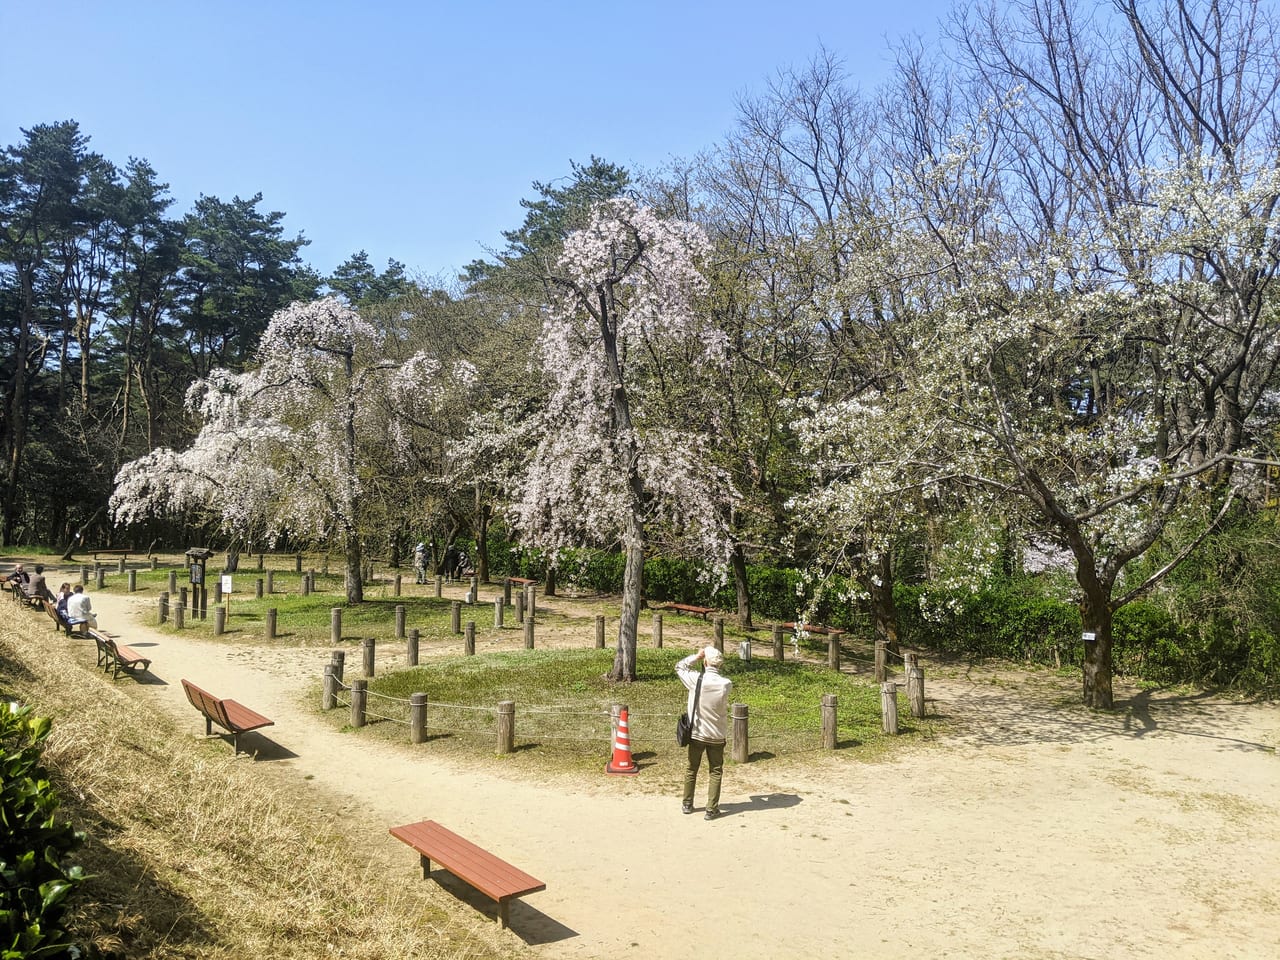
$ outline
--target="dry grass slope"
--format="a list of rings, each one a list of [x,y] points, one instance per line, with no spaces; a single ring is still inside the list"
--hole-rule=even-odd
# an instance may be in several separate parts
[[[391,865],[359,841],[371,835],[366,824],[344,822],[316,796],[303,801],[262,764],[231,756],[225,743],[200,743],[131,693],[129,684],[114,685],[93,669],[93,653],[50,642],[45,623],[6,603],[0,610],[0,694],[29,703],[56,720],[45,759],[59,781],[63,813],[88,835],[77,859],[93,877],[82,894],[73,919],[75,933],[110,957],[150,958],[303,957],[396,958],[486,958],[512,955],[514,945],[467,907],[428,883],[406,884],[403,859]]]

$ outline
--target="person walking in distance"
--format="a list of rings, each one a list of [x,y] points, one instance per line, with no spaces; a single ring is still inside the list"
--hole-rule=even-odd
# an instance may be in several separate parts
[[[685,814],[692,813],[697,777],[704,753],[707,759],[709,778],[705,820],[713,820],[720,816],[720,798],[724,753],[728,728],[728,705],[732,682],[720,674],[724,656],[715,646],[709,646],[681,660],[676,666],[677,675],[688,690],[687,708],[691,723],[691,735],[687,750],[687,762],[684,780],[682,809]],[[699,661],[704,669],[700,672],[695,668]]]

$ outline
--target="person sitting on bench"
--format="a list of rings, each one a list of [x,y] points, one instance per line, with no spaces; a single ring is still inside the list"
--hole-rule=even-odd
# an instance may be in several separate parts
[[[34,573],[23,588],[28,600],[35,602],[43,603],[52,596],[47,586],[42,565],[37,564],[34,569]]]
[[[91,628],[97,628],[98,624],[91,608],[91,602],[89,596],[85,593],[82,585],[77,584],[67,602],[66,607],[67,618],[69,622],[86,624]]]

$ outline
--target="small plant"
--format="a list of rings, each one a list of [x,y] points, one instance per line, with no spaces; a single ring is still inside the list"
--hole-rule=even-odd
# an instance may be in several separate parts
[[[59,802],[42,762],[43,743],[53,725],[48,718],[33,716],[29,708],[0,704],[0,958],[72,958],[81,954],[60,924],[71,893],[85,878],[79,866],[64,866],[65,857],[82,842],[84,836],[54,816]]]

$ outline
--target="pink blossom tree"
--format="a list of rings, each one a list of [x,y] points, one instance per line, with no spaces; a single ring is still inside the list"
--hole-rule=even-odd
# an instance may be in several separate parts
[[[572,234],[546,280],[550,301],[539,343],[540,357],[549,382],[549,398],[538,424],[540,440],[520,481],[514,517],[527,542],[553,551],[584,544],[620,543],[625,555],[624,590],[612,680],[635,680],[635,657],[646,545],[653,529],[661,529],[680,539],[685,552],[706,558],[711,569],[724,571],[731,544],[724,520],[735,494],[727,475],[710,462],[711,437],[671,421],[660,401],[672,377],[690,377],[723,364],[725,340],[695,308],[695,298],[707,288],[696,261],[709,250],[704,232],[692,223],[664,219],[624,198],[598,204],[584,228]]]
[[[347,601],[355,604],[363,599],[361,568],[364,519],[368,514],[367,491],[384,463],[404,455],[409,438],[391,411],[428,403],[437,392],[421,386],[442,376],[439,362],[423,352],[401,361],[383,356],[384,337],[360,315],[333,297],[307,303],[296,303],[274,314],[257,348],[257,367],[239,374],[218,370],[190,385],[186,402],[203,424],[189,448],[181,451],[161,448],[125,465],[118,473],[110,507],[117,523],[130,523],[156,513],[204,513],[216,517],[225,533],[234,536],[261,537],[271,543],[284,536],[315,542],[338,540],[344,551]]]

